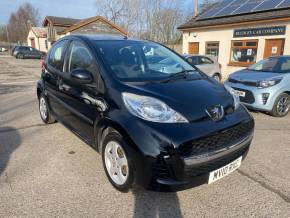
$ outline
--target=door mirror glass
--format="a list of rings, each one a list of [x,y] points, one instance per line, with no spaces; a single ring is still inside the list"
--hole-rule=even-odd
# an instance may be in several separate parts
[[[87,70],[85,69],[74,69],[71,73],[71,79],[74,83],[83,84],[88,84],[93,82],[93,78],[92,74]]]

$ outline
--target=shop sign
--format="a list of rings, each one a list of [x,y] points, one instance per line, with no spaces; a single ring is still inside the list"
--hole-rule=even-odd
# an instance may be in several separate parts
[[[263,36],[280,35],[285,35],[286,31],[286,26],[274,26],[272,27],[255,28],[247,29],[240,29],[234,30],[234,38],[241,37],[250,37]]]

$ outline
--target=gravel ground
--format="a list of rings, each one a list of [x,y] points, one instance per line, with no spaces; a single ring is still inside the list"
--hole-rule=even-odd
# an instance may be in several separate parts
[[[280,119],[274,118],[262,113],[253,113],[256,121],[256,128],[255,137],[249,154],[239,170],[211,185],[205,185],[175,193],[161,193],[142,190],[137,189],[125,194],[115,190],[107,180],[102,167],[100,156],[92,149],[59,123],[46,126],[42,124],[38,112],[35,85],[40,73],[40,60],[18,60],[1,54],[0,59],[0,217],[167,217],[290,217],[290,175],[289,171],[290,161],[290,116]]]

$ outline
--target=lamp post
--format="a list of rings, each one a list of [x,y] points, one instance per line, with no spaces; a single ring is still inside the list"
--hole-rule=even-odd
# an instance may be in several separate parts
[[[6,25],[6,29],[7,41],[9,48],[9,53],[11,49],[9,34],[8,27],[8,25]]]
[[[194,16],[195,18],[198,14],[198,0],[194,0]]]

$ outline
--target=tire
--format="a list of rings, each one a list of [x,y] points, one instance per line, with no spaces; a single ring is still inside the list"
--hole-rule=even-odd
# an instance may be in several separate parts
[[[215,74],[211,77],[214,78],[216,81],[221,82],[221,76],[220,75],[216,73],[217,74]]]
[[[284,93],[283,93],[279,95],[275,101],[272,111],[270,113],[272,116],[277,117],[284,117],[289,113],[290,105],[290,96],[288,94]]]
[[[131,188],[133,184],[134,179],[133,162],[130,158],[127,148],[128,147],[124,139],[118,132],[112,132],[107,135],[103,141],[102,148],[102,156],[103,166],[108,179],[113,186],[120,192],[128,192]]]
[[[51,124],[56,122],[56,121],[52,115],[51,115],[47,100],[47,98],[42,94],[40,94],[39,99],[39,110],[40,116],[42,120],[45,124]]]
[[[17,54],[16,58],[19,59],[24,59],[24,55],[22,54]]]

